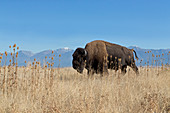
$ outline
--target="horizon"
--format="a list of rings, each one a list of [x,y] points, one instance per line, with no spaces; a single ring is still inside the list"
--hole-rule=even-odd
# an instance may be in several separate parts
[[[148,0],[138,1],[133,0],[127,1],[114,1],[110,0],[106,1],[101,0],[95,1],[85,0],[79,1],[80,0],[70,1],[67,0],[63,1],[56,1],[52,0],[50,1],[42,0],[32,1],[34,0],[24,1],[18,0],[14,1],[11,0],[7,1],[0,1],[1,6],[0,9],[1,18],[0,19],[0,52],[9,51],[9,45],[17,44],[20,48],[20,50],[27,50],[36,53],[44,50],[62,48],[67,47],[71,49],[75,49],[78,47],[84,47],[86,43],[90,42],[94,40],[104,40],[113,43],[121,45],[127,47],[135,45],[141,48],[150,49],[169,49],[170,35],[169,33],[170,29],[170,14],[169,16],[170,8],[170,1],[167,0],[163,1],[156,0],[146,1]]]
[[[31,53],[35,54],[45,51],[55,51],[61,49],[70,50],[74,50],[72,51],[76,50],[71,48],[65,47],[61,48],[51,49],[46,49],[36,52],[35,52],[31,50],[29,50],[19,49],[18,52],[20,51],[29,52],[33,52]],[[145,50],[145,49],[148,50],[156,50],[154,51],[161,50],[170,50],[170,48],[157,49],[147,48],[142,48],[138,46],[134,45],[131,46],[125,47],[127,48],[131,48],[129,47],[136,48],[137,48]],[[10,47],[9,49],[1,52],[0,50],[0,53],[5,53],[5,51],[8,53],[10,53]],[[11,50],[12,50],[12,49],[11,48]]]

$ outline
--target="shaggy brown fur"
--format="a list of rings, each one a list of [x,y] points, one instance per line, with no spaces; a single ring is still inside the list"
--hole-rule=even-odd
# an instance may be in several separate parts
[[[120,68],[125,75],[126,71],[127,66],[128,66],[132,67],[135,72],[138,73],[138,69],[136,65],[135,64],[134,55],[133,57],[133,52],[135,52],[136,59],[137,57],[136,53],[135,51],[119,45],[110,43],[105,41],[97,40],[95,41],[93,41],[87,44],[86,43],[85,49],[81,48],[77,48],[73,55],[73,68],[77,70],[78,72],[82,72],[85,65],[86,63],[86,69],[88,70],[88,74],[100,73],[101,75],[106,74],[108,74],[108,69],[112,69],[117,70]],[[86,53],[88,54],[85,54]]]

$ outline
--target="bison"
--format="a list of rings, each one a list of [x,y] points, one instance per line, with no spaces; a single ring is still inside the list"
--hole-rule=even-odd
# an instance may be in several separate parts
[[[89,74],[100,73],[101,75],[106,74],[108,74],[108,69],[112,69],[116,71],[120,68],[123,75],[124,73],[125,75],[127,66],[130,66],[138,75],[138,69],[135,63],[133,52],[135,53],[135,57],[138,58],[135,51],[133,49],[129,49],[125,47],[115,44],[100,40],[95,40],[97,41],[93,41],[87,44],[86,44],[85,48],[77,48],[74,52],[72,56],[73,56],[72,64],[74,69],[78,71],[76,72],[82,73],[85,67],[87,69],[88,73]]]

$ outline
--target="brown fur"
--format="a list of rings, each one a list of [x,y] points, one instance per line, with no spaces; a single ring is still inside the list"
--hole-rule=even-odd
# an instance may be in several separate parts
[[[135,72],[138,73],[138,69],[136,65],[135,64],[134,55],[133,57],[133,52],[135,52],[135,56],[137,57],[135,51],[119,45],[110,43],[105,41],[99,40],[95,40],[97,41],[93,41],[87,44],[86,43],[85,49],[81,48],[79,48],[74,52],[73,57],[73,65],[74,67],[74,62],[78,61],[75,59],[78,57],[84,59],[85,59],[86,63],[86,69],[88,70],[88,74],[100,73],[101,75],[106,74],[108,74],[108,69],[112,69],[117,70],[120,68],[122,71],[122,73],[126,73],[126,69],[128,65],[129,66],[132,67]],[[82,51],[87,51],[88,54],[86,56],[82,56],[85,54],[81,54],[84,52]],[[83,62],[78,64],[81,66],[82,67]],[[76,66],[75,69],[77,69]],[[83,68],[79,69],[82,70],[82,69]]]
[[[90,66],[94,64],[92,63],[98,63],[96,68],[98,69],[95,69],[96,73],[97,73],[101,70],[102,73],[103,71],[103,67],[104,69],[104,70],[107,74],[107,66],[105,66],[107,62],[105,61],[106,59],[104,58],[107,58],[108,54],[107,55],[106,44],[103,42],[105,41],[95,41],[88,43],[85,48],[86,50],[87,52],[88,50],[88,57],[87,62],[88,64],[86,65],[90,65]],[[96,67],[93,66],[91,67],[89,67],[88,73],[91,74],[95,73],[94,72],[94,69],[91,69]]]

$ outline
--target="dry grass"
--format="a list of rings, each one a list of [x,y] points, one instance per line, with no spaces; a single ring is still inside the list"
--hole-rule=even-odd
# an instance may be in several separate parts
[[[0,89],[0,112],[3,113],[25,112],[26,113],[54,113],[52,112],[61,113],[80,112],[87,113],[91,112],[108,113],[154,113],[166,113],[170,112],[170,69],[166,68],[157,70],[156,68],[140,68],[140,75],[136,76],[134,72],[128,69],[127,75],[123,76],[118,72],[111,71],[108,77],[105,76],[101,78],[99,75],[94,75],[93,77],[89,77],[86,75],[86,71],[81,75],[71,68],[53,68],[49,69],[45,68],[43,69],[38,66],[34,67],[27,66],[29,67],[20,67],[17,69],[18,73],[15,73],[15,69],[11,67],[1,68]],[[5,82],[3,85],[3,79],[5,73]]]

